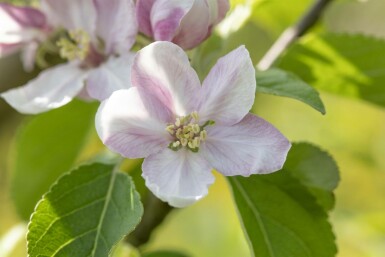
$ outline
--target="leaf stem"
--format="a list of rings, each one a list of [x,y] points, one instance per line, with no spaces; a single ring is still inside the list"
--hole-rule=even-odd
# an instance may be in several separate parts
[[[148,192],[145,204],[144,205],[144,214],[142,220],[134,231],[125,238],[126,242],[136,247],[138,247],[148,242],[150,239],[152,232],[163,222],[166,217],[174,208],[167,204],[168,203],[163,202],[156,197],[150,192]]]
[[[332,0],[316,0],[315,2],[309,9],[300,19],[295,25],[286,29],[272,46],[267,52],[257,65],[257,69],[262,70],[266,70],[270,68],[275,62],[278,58],[294,41],[303,35],[312,27],[316,24],[325,8]]]

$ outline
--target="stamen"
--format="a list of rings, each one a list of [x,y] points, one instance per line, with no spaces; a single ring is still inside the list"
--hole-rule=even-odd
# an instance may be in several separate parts
[[[69,34],[69,39],[67,38],[61,38],[57,43],[57,44],[60,48],[60,56],[63,58],[70,60],[84,60],[87,56],[89,52],[90,48],[90,38],[88,34],[84,31],[82,30],[74,30],[76,31],[71,31]]]
[[[214,125],[215,123],[214,121],[210,120],[206,122],[201,126],[198,124],[199,118],[199,114],[195,111],[190,114],[186,116],[177,117],[174,124],[170,124],[166,127],[166,131],[174,137],[174,141],[169,144],[169,149],[176,151],[183,147],[186,147],[193,152],[198,152],[201,142],[205,141],[207,137],[207,132],[204,128],[207,126]]]

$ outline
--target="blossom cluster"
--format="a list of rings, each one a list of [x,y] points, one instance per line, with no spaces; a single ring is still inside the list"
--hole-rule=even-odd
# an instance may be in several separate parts
[[[281,169],[290,146],[289,141],[273,126],[261,118],[249,113],[254,102],[256,86],[255,71],[247,49],[242,46],[219,59],[202,83],[191,65],[185,51],[197,46],[210,36],[214,26],[224,18],[229,8],[229,0],[41,0],[38,8],[13,6],[5,3],[0,3],[0,57],[21,50],[25,69],[33,69],[37,50],[46,42],[54,39],[63,63],[44,70],[37,77],[21,87],[2,93],[1,97],[22,114],[36,114],[65,105],[75,97],[96,99],[101,102],[96,118],[96,127],[99,137],[108,148],[127,158],[145,158],[142,168],[147,187],[158,197],[176,207],[184,207],[200,199],[208,193],[208,186],[214,182],[213,169],[227,176],[271,173]],[[156,41],[135,52],[132,50],[138,34]]]

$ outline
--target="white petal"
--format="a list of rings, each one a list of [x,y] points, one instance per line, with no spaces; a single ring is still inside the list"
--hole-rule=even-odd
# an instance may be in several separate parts
[[[81,29],[88,33],[91,37],[94,35],[96,24],[96,9],[94,5],[93,0],[41,0],[41,8],[44,12],[48,18],[50,24],[57,27],[63,27],[69,30],[77,30]]]
[[[142,158],[166,148],[172,140],[171,136],[166,130],[167,124],[173,120],[173,115],[169,108],[159,101],[154,95],[142,88],[131,87],[130,89],[119,90],[114,92],[110,97],[101,104],[96,116],[96,128],[99,136],[105,145],[109,147],[112,151],[117,152],[128,158]]]
[[[21,54],[21,58],[24,70],[28,71],[29,72],[33,70],[34,68],[36,54],[39,46],[40,45],[36,42],[31,42],[27,44],[26,45],[22,50]]]
[[[252,174],[264,174],[273,172],[281,169],[286,159],[287,153],[291,146],[289,141],[274,127],[269,123],[262,119],[249,113],[242,121],[234,125],[226,127],[224,126],[214,126],[206,128],[208,132],[207,141],[202,144],[200,150],[205,157],[216,170],[227,176],[237,175],[248,176]]]
[[[175,207],[179,207],[179,208],[188,206],[202,198],[208,193],[208,186],[214,182],[214,177],[211,172],[211,168],[205,160],[198,153],[194,153],[186,149],[181,149],[175,152],[167,148],[162,151],[163,152],[151,155],[144,160],[142,167],[143,171],[142,175],[146,181],[146,185],[157,197]]]
[[[255,70],[248,52],[243,45],[220,59],[211,70],[206,79],[204,80],[201,92],[201,100],[199,112],[201,116],[201,120],[215,120],[219,124],[231,125],[240,121],[248,112],[251,108],[254,102],[256,86]]]
[[[1,97],[5,99],[11,106],[21,113],[30,114],[36,114],[60,107],[71,101],[81,90],[84,84],[84,80],[86,76],[86,72],[78,68],[78,64],[73,63],[63,64],[50,69],[48,69],[40,73],[38,77],[32,80],[24,86],[9,90],[1,94]]]
[[[148,88],[151,91],[161,91],[162,99],[165,103],[172,103],[176,114],[182,116],[190,113],[196,110],[199,94],[201,88],[199,79],[196,73],[191,67],[187,56],[183,50],[175,44],[168,42],[156,42],[145,47],[137,53],[132,70],[132,82],[133,86]]]
[[[107,98],[115,91],[121,89],[127,89],[131,87],[131,69],[133,61],[135,55],[131,53],[128,53],[119,57],[110,57],[110,59],[99,67],[91,72],[87,80],[87,90],[90,96],[101,101]]]
[[[105,48],[105,53],[107,54],[120,53],[118,54],[126,53],[131,47],[134,44],[138,28],[135,13],[135,6],[133,0],[94,0],[97,11],[97,23],[96,34],[104,40]]]

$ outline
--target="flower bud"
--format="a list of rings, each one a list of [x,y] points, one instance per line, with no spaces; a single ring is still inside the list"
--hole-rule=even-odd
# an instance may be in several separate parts
[[[195,47],[205,40],[211,34],[212,28],[224,18],[229,8],[229,4],[228,0],[137,0],[136,5],[136,10],[139,29],[142,33],[159,41],[170,41],[179,45],[184,49],[190,49]]]

